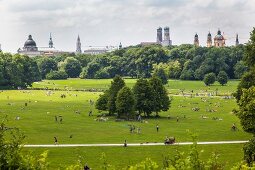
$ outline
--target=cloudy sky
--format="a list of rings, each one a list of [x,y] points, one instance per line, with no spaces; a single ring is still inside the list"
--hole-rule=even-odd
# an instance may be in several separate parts
[[[226,44],[230,45],[234,43],[235,34],[239,33],[240,43],[245,43],[249,37],[249,33],[255,25],[255,0],[0,0],[0,41],[3,51],[14,52],[20,47],[22,47],[29,34],[31,34],[36,42],[38,47],[47,47],[50,31],[52,34],[55,47],[60,50],[74,51],[77,35],[80,35],[83,49],[89,46],[95,46],[118,45],[120,41],[124,46],[133,45],[146,41],[156,41],[156,27],[170,26],[170,37],[174,44],[192,43],[194,34],[198,33],[201,45],[205,45],[206,40],[206,36],[209,30],[215,35],[219,27],[228,39]]]

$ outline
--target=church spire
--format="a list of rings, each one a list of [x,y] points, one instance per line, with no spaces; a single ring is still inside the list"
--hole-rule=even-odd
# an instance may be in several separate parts
[[[198,47],[199,45],[199,41],[198,34],[196,32],[194,39],[194,45]]]
[[[81,44],[79,34],[77,39],[76,46],[76,52],[77,54],[81,54],[82,52],[81,48]]]
[[[52,37],[50,32],[50,34],[49,47],[49,48],[53,48],[53,42]]]
[[[239,44],[239,38],[237,33],[236,36],[236,40],[235,45],[238,46]]]

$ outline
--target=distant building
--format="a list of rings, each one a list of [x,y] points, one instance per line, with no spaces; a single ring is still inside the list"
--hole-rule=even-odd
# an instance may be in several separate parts
[[[239,44],[239,39],[238,34],[236,34],[236,38],[235,45],[238,46]]]
[[[143,46],[155,45],[159,45],[159,43],[155,42],[141,42],[140,45]]]
[[[122,49],[122,43],[120,41],[119,48],[120,49]]]
[[[30,57],[41,56],[54,56],[63,54],[67,54],[71,52],[67,52],[56,50],[53,45],[53,42],[51,34],[50,33],[50,38],[49,42],[48,47],[37,47],[36,43],[33,39],[31,35],[28,36],[28,38],[24,44],[23,48],[19,48],[17,52],[22,55],[26,55]]]
[[[76,54],[81,54],[82,52],[81,48],[81,44],[79,34],[77,39],[76,46]]]
[[[164,30],[164,39],[161,44],[163,45],[161,46],[168,46],[172,45],[172,41],[170,39],[170,31],[169,27],[165,27]]]
[[[212,37],[210,31],[207,36],[207,47],[212,47]]]
[[[165,27],[164,30],[164,40],[163,38],[163,34],[162,27],[159,27],[157,30],[156,42],[141,42],[140,45],[142,46],[153,45],[157,45],[168,46],[172,45],[172,40],[170,40],[170,31],[169,27]]]
[[[37,46],[35,41],[33,40],[32,35],[29,35],[27,40],[26,40],[22,49],[20,48],[18,49],[18,53],[20,54],[27,55],[31,57],[42,55],[43,54],[39,51],[38,50]]]
[[[221,36],[221,32],[219,29],[217,33],[217,34],[214,39],[214,46],[217,47],[225,47],[225,38],[224,38],[222,34]]]
[[[55,48],[53,46],[53,42],[52,37],[50,32],[50,34],[49,47],[50,48]]]
[[[162,34],[162,29],[160,26],[157,30],[157,38],[156,42],[159,44],[161,44],[163,39],[162,40],[162,36],[163,32]]]
[[[111,52],[118,49],[119,48],[115,46],[111,46],[99,47],[101,48],[97,47],[93,47],[91,45],[88,49],[84,50],[84,54],[96,55],[101,54],[108,53],[106,52]],[[120,43],[121,47],[122,49],[122,46]],[[120,49],[120,46],[119,47]]]
[[[199,38],[197,32],[194,37],[194,45],[198,47],[199,45]]]

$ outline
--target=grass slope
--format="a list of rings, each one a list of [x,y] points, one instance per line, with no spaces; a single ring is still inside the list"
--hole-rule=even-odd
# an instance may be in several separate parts
[[[147,123],[131,122],[115,122],[114,117],[109,117],[109,121],[103,122],[94,121],[100,113],[90,104],[90,100],[95,102],[101,92],[67,91],[54,91],[48,96],[49,92],[45,90],[26,90],[22,91],[14,90],[4,91],[0,92],[0,119],[8,115],[7,127],[18,127],[27,136],[25,140],[26,144],[52,144],[54,141],[53,137],[56,136],[60,143],[122,143],[126,139],[129,143],[138,142],[163,142],[165,136],[175,136],[177,141],[190,141],[189,132],[197,133],[199,141],[245,140],[250,139],[250,135],[242,131],[238,118],[230,112],[236,106],[235,99],[225,99],[222,97],[208,97],[208,93],[215,93],[216,87],[221,95],[229,94],[235,91],[238,81],[230,81],[227,86],[221,86],[217,84],[209,87],[204,86],[203,82],[197,81],[184,81],[170,80],[166,86],[173,97],[172,105],[169,111],[160,113],[161,118],[157,119],[151,118],[150,119],[144,118]],[[74,163],[77,159],[76,154],[84,156],[86,162],[96,169],[98,169],[98,159],[103,151],[106,153],[111,163],[117,166],[137,163],[145,159],[145,157],[150,157],[161,164],[162,156],[165,152],[173,153],[174,147],[153,146],[151,147],[132,147],[126,149],[117,147],[67,148],[50,148],[49,159],[52,169]],[[90,80],[71,79],[63,81],[46,81],[35,83],[33,88],[50,86],[64,89],[66,85],[70,89],[105,89],[109,87],[111,80]],[[235,162],[242,159],[242,145],[211,145],[200,147],[205,150],[204,157],[208,158],[209,153],[217,149],[222,156],[222,161],[227,161],[229,168]],[[141,134],[133,133],[132,135],[129,131],[129,125],[134,125],[141,128]],[[182,96],[181,89],[186,93],[191,94],[193,89],[193,96],[197,93],[205,96],[189,97]],[[132,87],[136,80],[130,79],[126,79],[127,86]],[[229,129],[235,122],[239,130],[234,132]],[[63,122],[55,122],[55,116],[62,116]],[[45,149],[36,148],[27,150],[33,150],[37,153]],[[188,146],[179,146],[179,150],[186,150]],[[89,110],[93,110],[93,116],[88,116]],[[156,131],[156,123],[160,128],[158,134]],[[65,94],[67,98],[60,98],[61,94]],[[199,111],[192,111],[195,107],[199,108]],[[217,120],[213,120],[212,117],[217,117]],[[180,118],[177,123],[177,116]],[[21,117],[17,121],[16,117]]]

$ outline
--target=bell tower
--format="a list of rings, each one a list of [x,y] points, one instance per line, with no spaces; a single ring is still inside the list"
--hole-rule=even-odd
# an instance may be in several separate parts
[[[212,37],[210,31],[207,36],[207,47],[212,47]]]
[[[197,33],[196,32],[194,39],[194,44],[197,48],[199,45],[199,38]]]

